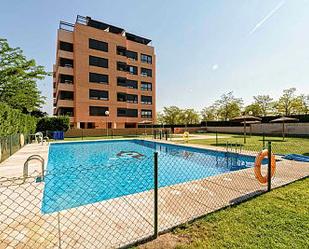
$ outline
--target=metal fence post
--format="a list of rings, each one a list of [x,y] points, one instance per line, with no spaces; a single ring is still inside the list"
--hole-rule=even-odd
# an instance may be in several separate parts
[[[216,146],[218,146],[218,132],[216,130]]]
[[[158,152],[154,152],[154,233],[153,237],[156,238],[158,237]]]
[[[12,154],[12,135],[9,135],[10,151],[10,157]]]
[[[271,189],[271,159],[272,153],[271,148],[272,150],[271,141],[268,141],[268,169],[267,173],[268,171],[267,177],[268,175],[267,191],[269,192]]]

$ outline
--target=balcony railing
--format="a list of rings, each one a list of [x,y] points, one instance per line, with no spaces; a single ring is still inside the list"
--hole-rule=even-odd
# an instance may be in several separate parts
[[[59,29],[71,32],[75,31],[74,30],[74,24],[68,22],[62,21],[60,21],[59,25]]]

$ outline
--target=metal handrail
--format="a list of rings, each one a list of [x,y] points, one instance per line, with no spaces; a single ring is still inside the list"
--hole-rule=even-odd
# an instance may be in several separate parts
[[[41,163],[41,172],[42,180],[44,180],[44,169],[45,161],[43,157],[39,155],[35,155],[37,154],[33,155],[32,155],[28,157],[24,164],[23,171],[24,182],[27,177],[28,177],[29,161],[34,160],[40,161]]]

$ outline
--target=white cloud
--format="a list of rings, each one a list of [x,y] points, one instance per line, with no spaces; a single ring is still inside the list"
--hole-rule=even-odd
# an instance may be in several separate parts
[[[252,34],[258,29],[270,18],[285,4],[285,1],[282,1],[278,3],[265,17],[261,19],[249,33],[250,36]]]

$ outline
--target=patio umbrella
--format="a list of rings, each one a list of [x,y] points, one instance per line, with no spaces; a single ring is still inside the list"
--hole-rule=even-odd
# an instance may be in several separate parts
[[[287,117],[283,116],[284,117],[277,118],[270,121],[272,123],[282,123],[282,135],[284,141],[285,139],[285,123],[288,122],[296,122],[300,120],[296,118]]]
[[[243,123],[244,125],[244,143],[246,143],[246,124],[248,124],[248,122],[256,121],[260,121],[262,120],[261,118],[249,115],[245,115],[237,117],[236,117],[231,120],[236,121]]]

